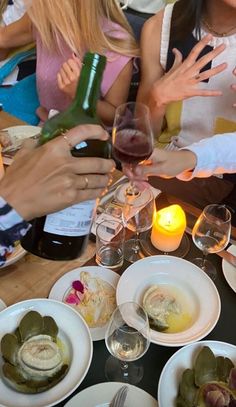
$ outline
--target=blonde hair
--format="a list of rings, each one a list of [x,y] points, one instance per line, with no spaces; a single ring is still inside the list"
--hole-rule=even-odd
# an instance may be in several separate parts
[[[45,47],[50,50],[54,48],[60,49],[61,38],[62,38],[74,53],[82,53],[87,50],[104,54],[107,50],[112,51],[129,56],[136,56],[140,53],[131,28],[124,15],[117,0],[32,0],[28,4],[28,14],[39,33]],[[115,38],[115,30],[104,33],[102,29],[102,21],[111,21],[118,24],[127,33],[121,38]]]
[[[8,4],[8,0],[0,0],[0,20],[2,19],[2,15],[5,10],[6,9]]]

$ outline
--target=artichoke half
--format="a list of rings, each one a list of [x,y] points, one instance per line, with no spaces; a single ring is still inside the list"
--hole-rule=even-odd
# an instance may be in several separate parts
[[[230,359],[222,356],[216,357],[209,347],[205,346],[199,353],[194,364],[193,369],[186,369],[183,373],[179,386],[179,390],[175,405],[177,407],[236,407],[236,369]]]
[[[52,317],[48,316],[42,317],[37,311],[29,311],[22,319],[15,332],[4,335],[1,341],[1,350],[4,361],[2,371],[4,380],[12,387],[18,391],[25,393],[38,393],[49,389],[59,382],[66,374],[69,368],[68,364],[64,363],[64,357],[62,349],[58,346],[57,342],[58,328],[56,323]]]

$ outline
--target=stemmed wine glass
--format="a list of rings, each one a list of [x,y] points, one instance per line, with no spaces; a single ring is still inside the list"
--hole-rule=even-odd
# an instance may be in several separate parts
[[[148,349],[150,344],[150,330],[148,316],[142,307],[138,304],[134,302],[127,302],[118,306],[113,313],[107,328],[105,336],[105,342],[108,350],[112,356],[107,360],[105,368],[105,373],[108,380],[122,382],[127,382],[133,384],[139,383],[143,376],[143,366],[130,363],[142,357]]]
[[[139,237],[140,233],[144,232],[148,230],[152,227],[153,222],[153,218],[155,211],[155,198],[153,194],[152,190],[148,184],[144,184],[142,188],[141,193],[137,195],[127,195],[125,202],[122,206],[123,194],[124,191],[122,186],[117,188],[115,195],[115,200],[117,203],[121,203],[122,207],[124,225],[130,230],[135,233],[135,237],[126,241],[125,244],[124,255],[125,259],[132,263],[144,257],[140,247]]]
[[[150,118],[149,108],[145,104],[134,102],[129,102],[119,106],[116,110],[113,127],[112,134],[113,154],[114,158],[120,162],[128,168],[130,173],[132,173],[135,166],[149,158],[153,150],[153,136]],[[140,192],[136,184],[132,181],[123,185],[124,200],[126,195],[138,195]]]
[[[206,260],[206,256],[210,253],[216,253],[224,249],[228,245],[230,237],[231,227],[231,213],[224,205],[213,204],[206,206],[194,225],[192,233],[192,237],[195,244],[203,253],[203,257],[194,259],[193,262],[206,272],[214,281],[217,275],[216,270],[214,266],[210,261]]]

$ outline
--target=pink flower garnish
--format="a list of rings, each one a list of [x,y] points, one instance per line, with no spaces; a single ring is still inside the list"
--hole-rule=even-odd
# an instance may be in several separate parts
[[[73,293],[69,294],[66,298],[66,303],[71,304],[76,304],[76,305],[80,303],[80,299],[75,295],[77,294],[71,294]]]
[[[81,281],[77,280],[75,281],[73,281],[72,285],[73,289],[75,289],[77,291],[81,292],[83,295],[84,291],[84,287],[85,288]]]

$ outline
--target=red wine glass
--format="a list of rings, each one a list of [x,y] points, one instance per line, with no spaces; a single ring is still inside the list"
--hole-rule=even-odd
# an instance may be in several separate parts
[[[136,165],[140,164],[149,158],[153,150],[153,135],[151,125],[149,109],[147,106],[141,103],[129,102],[119,106],[116,110],[112,134],[113,155],[115,159],[121,162],[121,164],[126,166],[129,170],[132,173]],[[124,195],[124,199],[129,195],[137,195],[141,193],[136,182],[131,181],[123,185]]]

